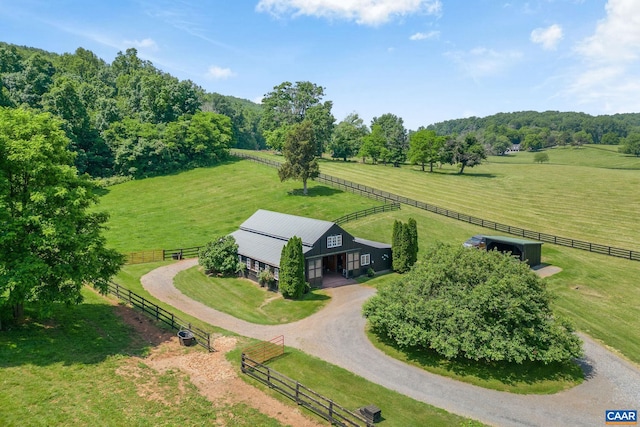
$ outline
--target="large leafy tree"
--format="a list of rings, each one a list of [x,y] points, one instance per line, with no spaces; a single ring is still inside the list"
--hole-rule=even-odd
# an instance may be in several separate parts
[[[502,361],[520,363],[527,361],[547,363],[567,361],[581,355],[581,343],[570,324],[554,315],[550,307],[551,298],[543,281],[525,264],[497,251],[478,251],[456,246],[440,245],[431,249],[411,271],[394,282],[379,289],[378,294],[365,303],[364,312],[375,332],[392,340],[400,347],[413,347],[435,352],[449,359],[462,358],[486,361]]]
[[[621,153],[634,155],[636,156],[640,156],[640,133],[632,133],[623,140],[622,145],[618,148]]]
[[[333,136],[329,145],[329,149],[333,158],[341,158],[345,161],[349,158],[357,154],[362,144],[363,138],[368,134],[368,130],[362,119],[355,113],[351,113],[334,128]]]
[[[374,117],[372,121],[372,126],[379,125],[385,138],[386,143],[385,147],[388,151],[388,156],[383,156],[385,160],[391,162],[396,168],[407,159],[408,143],[407,132],[404,126],[402,118],[390,113],[386,113],[378,117]]]
[[[451,138],[446,141],[443,152],[443,161],[447,162],[453,165],[458,165],[460,168],[458,172],[459,174],[463,174],[465,167],[472,167],[481,163],[483,159],[486,159],[486,153],[485,149],[475,136],[474,134],[470,133],[463,137]]]
[[[335,119],[331,112],[332,101],[321,102],[325,95],[323,87],[307,81],[293,83],[289,82],[284,82],[277,86],[270,92],[265,95],[262,101],[263,110],[261,124],[263,131],[272,132],[283,126],[290,126],[308,120],[312,125],[315,135],[315,155],[321,155],[330,140],[334,125]],[[268,133],[265,133],[265,138],[268,138]]]
[[[304,257],[302,249],[302,239],[294,235],[282,249],[280,261],[279,282],[279,290],[285,298],[299,299],[305,293],[306,285],[304,271]]]
[[[281,181],[292,179],[302,180],[303,184],[303,194],[307,196],[307,181],[316,177],[319,175],[319,167],[315,153],[314,133],[312,125],[309,121],[304,121],[290,127],[286,137],[286,141],[282,151],[286,161],[281,166],[278,171],[279,177]]]
[[[430,172],[433,172],[433,164],[440,161],[442,149],[444,147],[445,137],[436,135],[435,131],[425,129],[421,129],[411,134],[410,139],[408,156],[410,161],[414,164],[420,164],[423,172],[425,169],[425,164],[429,164],[430,168]]]
[[[386,149],[386,141],[381,126],[375,123],[372,127],[371,132],[362,138],[362,143],[358,152],[358,156],[362,158],[364,164],[367,157],[371,158],[373,164],[376,164]]]
[[[67,148],[69,141],[61,127],[61,121],[46,113],[37,114],[27,110],[0,108],[0,309],[13,308],[14,316],[21,317],[25,303],[36,302],[44,305],[55,302],[77,303],[82,300],[81,289],[85,283],[91,283],[105,293],[109,278],[118,271],[123,262],[123,256],[105,247],[105,240],[101,234],[108,216],[92,208],[98,201],[92,182],[79,176],[73,164],[73,155]]]

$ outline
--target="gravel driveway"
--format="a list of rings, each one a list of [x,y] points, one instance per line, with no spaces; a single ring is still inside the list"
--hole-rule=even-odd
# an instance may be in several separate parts
[[[189,298],[173,287],[173,279],[176,274],[197,264],[197,259],[190,259],[156,269],[141,278],[143,286],[155,297],[193,316],[218,327],[257,339],[268,340],[279,335],[285,335],[286,345],[296,348],[353,372],[373,382],[434,406],[496,426],[537,426],[554,427],[605,426],[604,414],[606,409],[640,409],[640,370],[632,364],[620,358],[583,334],[585,356],[582,361],[589,377],[580,385],[569,390],[552,395],[519,395],[485,389],[429,373],[386,356],[369,342],[364,332],[365,320],[360,313],[363,302],[375,293],[374,289],[359,285],[351,285],[327,290],[332,299],[325,308],[311,316],[293,323],[269,326],[253,324],[222,313]],[[385,402],[371,402],[383,408]]]

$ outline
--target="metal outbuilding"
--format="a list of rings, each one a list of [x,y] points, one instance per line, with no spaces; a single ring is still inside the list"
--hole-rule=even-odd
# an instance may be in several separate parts
[[[541,264],[541,252],[542,242],[528,240],[502,236],[484,236],[486,241],[486,251],[497,250],[501,252],[510,252],[513,256],[518,257],[521,261],[526,262],[531,266],[535,266]]]

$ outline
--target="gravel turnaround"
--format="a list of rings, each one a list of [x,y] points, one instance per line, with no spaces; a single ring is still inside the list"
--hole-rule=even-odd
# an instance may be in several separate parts
[[[189,259],[154,270],[141,278],[143,286],[155,297],[205,322],[242,335],[267,341],[275,336],[284,335],[286,344],[353,372],[375,383],[456,414],[479,420],[489,425],[502,426],[588,427],[605,425],[605,409],[640,409],[640,371],[637,366],[622,359],[583,334],[585,356],[581,361],[588,378],[579,386],[553,395],[520,395],[486,389],[432,374],[389,357],[374,347],[369,341],[364,331],[366,322],[361,313],[362,304],[375,293],[374,289],[359,284],[327,289],[332,299],[325,308],[309,317],[289,324],[268,326],[249,323],[213,309],[189,298],[174,287],[173,279],[178,272],[196,265],[198,260]],[[384,407],[384,402],[369,402],[379,406]]]

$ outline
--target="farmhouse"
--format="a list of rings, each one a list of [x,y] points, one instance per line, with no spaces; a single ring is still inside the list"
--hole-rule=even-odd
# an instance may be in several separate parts
[[[283,247],[292,236],[301,237],[305,262],[305,277],[311,286],[321,287],[324,277],[339,275],[350,278],[365,274],[369,268],[377,272],[391,269],[391,246],[387,244],[371,241],[354,237],[333,222],[314,219],[264,210],[258,210],[241,225],[239,229],[231,234],[237,242],[240,261],[247,265],[246,276],[256,281],[259,272],[270,267],[277,281],[278,279],[281,252]]]

